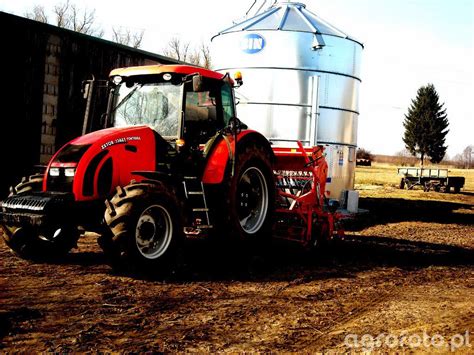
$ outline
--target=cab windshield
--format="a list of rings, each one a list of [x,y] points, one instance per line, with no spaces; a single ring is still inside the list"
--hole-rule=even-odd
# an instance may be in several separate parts
[[[147,125],[156,131],[163,137],[179,137],[180,122],[182,109],[182,85],[175,85],[169,82],[164,83],[152,83],[128,85],[125,83],[120,84],[116,90],[115,106],[113,113],[114,126],[118,127],[134,125]]]

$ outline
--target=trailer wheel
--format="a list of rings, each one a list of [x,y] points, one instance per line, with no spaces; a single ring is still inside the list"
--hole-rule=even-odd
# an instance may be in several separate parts
[[[405,180],[403,177],[400,181],[399,189],[400,187],[400,189],[404,189],[405,187]]]
[[[17,226],[5,224],[1,224],[4,231],[3,238],[5,242],[16,254],[25,259],[40,260],[55,258],[60,257],[68,253],[72,248],[76,246],[79,235],[76,227],[71,225],[55,225],[39,227],[25,226]],[[37,191],[41,191],[43,182],[43,175],[34,175],[27,177],[23,177],[20,183],[15,186],[10,188],[10,196]]]
[[[111,232],[103,236],[101,246],[115,269],[136,269],[148,273],[157,274],[170,271],[172,267],[176,264],[178,251],[183,239],[183,230],[179,204],[171,189],[160,183],[133,183],[122,188],[118,186],[116,195],[106,203],[105,221]]]
[[[220,230],[231,228],[231,234],[239,239],[242,239],[259,244],[271,238],[272,225],[272,221],[275,199],[275,184],[269,155],[263,148],[255,145],[248,145],[240,152],[238,152],[234,175],[229,181],[226,203],[226,206],[220,210],[221,214],[219,220],[222,224]]]

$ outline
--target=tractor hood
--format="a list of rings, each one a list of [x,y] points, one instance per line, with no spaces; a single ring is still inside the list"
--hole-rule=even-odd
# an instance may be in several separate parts
[[[153,171],[156,167],[156,134],[149,126],[130,126],[128,127],[117,127],[96,131],[74,139],[61,148],[52,159],[47,169],[43,187],[44,191],[52,191],[73,192],[76,200],[84,201],[98,199],[108,195],[117,185],[126,186],[132,179],[141,180],[132,174],[133,171]]]
[[[138,134],[138,135],[144,131],[151,130],[148,126],[134,126],[132,127],[116,127],[104,129],[86,134],[77,138],[73,139],[69,144],[80,145],[91,145],[95,143],[104,143],[104,139],[107,141],[114,138],[125,138]]]

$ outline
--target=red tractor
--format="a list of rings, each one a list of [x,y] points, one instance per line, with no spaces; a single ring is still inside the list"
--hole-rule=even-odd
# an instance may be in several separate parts
[[[341,233],[338,223],[337,202],[325,200],[325,185],[327,169],[322,147],[272,148],[268,140],[258,132],[250,130],[236,118],[233,86],[241,84],[241,79],[200,68],[182,65],[156,65],[112,70],[110,77],[110,100],[103,129],[81,136],[66,144],[53,156],[44,174],[23,179],[0,205],[1,223],[6,244],[20,256],[31,259],[54,257],[66,253],[76,245],[81,230],[94,231],[100,233],[99,244],[117,265],[131,264],[143,268],[165,269],[174,262],[178,251],[187,238],[211,236],[242,239],[264,245],[271,236],[298,241],[307,246],[312,246],[329,239],[337,232]]]

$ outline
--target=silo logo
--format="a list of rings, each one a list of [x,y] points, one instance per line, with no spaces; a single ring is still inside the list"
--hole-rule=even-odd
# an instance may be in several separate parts
[[[261,35],[257,34],[246,34],[242,39],[240,43],[240,47],[242,51],[248,54],[254,54],[260,52],[265,46],[265,40]]]

